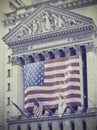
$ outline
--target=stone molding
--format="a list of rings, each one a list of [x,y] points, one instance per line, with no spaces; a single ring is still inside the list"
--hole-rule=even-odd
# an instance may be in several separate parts
[[[19,56],[15,56],[15,54],[12,58],[12,60],[11,60],[13,65],[20,65],[22,66],[26,64],[37,62],[46,60],[51,59],[62,57],[66,56],[70,56],[71,54],[71,50],[73,50],[75,54],[81,54],[81,48],[79,47],[83,46],[85,47],[87,52],[95,51],[94,50],[94,46],[93,42],[86,42],[88,43],[84,43],[80,45],[79,44],[71,46],[66,46],[57,48],[47,49],[49,50],[44,50],[37,52],[39,51],[35,52],[32,52],[32,53]]]
[[[56,0],[56,2],[55,0],[53,4],[53,1],[50,2],[46,1],[48,2],[42,2],[38,4],[28,6],[20,7],[22,8],[17,8],[17,10],[13,12],[13,11],[9,13],[5,13],[6,19],[5,19],[2,21],[4,26],[9,26],[16,25],[17,22],[20,22],[29,16],[34,12],[30,10],[28,11],[30,12],[26,11],[28,8],[35,8],[36,9],[37,8],[42,4],[54,5],[57,4],[56,6],[58,6],[60,8],[69,10],[73,10],[79,8],[93,5],[97,4],[97,0],[81,0],[68,2],[64,3],[62,1],[62,4],[58,4],[58,0]],[[25,11],[25,13],[19,14],[16,13],[20,10],[21,10],[24,9]]]

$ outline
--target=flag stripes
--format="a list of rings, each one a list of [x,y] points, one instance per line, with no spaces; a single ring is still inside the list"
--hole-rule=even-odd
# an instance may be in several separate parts
[[[42,118],[43,106],[40,105],[37,99],[34,99],[34,101],[33,112],[38,118]]]
[[[37,98],[42,105],[46,105],[50,107],[57,107],[58,105],[58,93],[62,93],[61,94],[66,100],[64,101],[68,104],[76,105],[81,105],[81,100],[80,81],[80,56],[78,55],[74,55],[76,56],[70,56],[62,58],[53,59],[53,60],[42,61],[35,63],[28,64],[24,66],[24,70],[25,88],[25,92],[24,94],[25,98],[25,102],[24,102],[26,110],[34,106],[34,98]]]

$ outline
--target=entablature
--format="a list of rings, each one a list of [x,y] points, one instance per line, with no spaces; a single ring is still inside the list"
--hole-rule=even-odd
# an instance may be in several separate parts
[[[63,38],[59,36],[58,35],[56,40],[54,39],[51,40],[51,41],[48,39],[40,40],[38,44],[37,42],[35,43],[34,43],[30,41],[29,40],[28,45],[25,41],[25,44],[22,40],[23,44],[24,45],[20,44],[12,46],[12,55],[22,54],[31,52],[35,51],[39,51],[45,49],[43,50],[47,49],[54,48],[62,46],[70,46],[78,44],[82,44],[86,42],[86,44],[89,40],[89,42],[92,41],[92,32],[88,33],[83,32],[83,34],[79,34],[79,33],[75,35],[73,34],[72,36],[68,34],[67,38],[66,36],[63,37],[65,38]]]
[[[48,60],[49,59],[53,59],[61,57],[65,57],[71,55],[81,54],[82,52],[82,47],[87,51],[85,52],[89,52],[94,50],[93,41],[89,41],[91,42],[86,42],[82,44],[81,42],[81,44],[77,44],[68,46],[64,45],[66,46],[55,47],[57,48],[45,49],[37,51],[34,51],[29,53],[18,55],[14,55],[12,56],[12,60],[11,60],[13,65],[18,65],[22,66],[26,64],[32,63],[40,61]]]
[[[39,61],[43,61],[49,59],[53,59],[59,57],[67,56],[71,54],[71,53],[75,54],[76,53],[81,53],[80,49],[82,45],[83,46],[84,46],[87,52],[93,50],[93,41],[92,36],[93,36],[96,29],[96,26],[91,18],[88,18],[84,16],[80,15],[77,14],[64,9],[49,5],[42,5],[29,16],[15,27],[7,34],[3,37],[4,42],[12,49],[12,64],[15,65],[19,65],[24,66],[22,65],[26,64]]]

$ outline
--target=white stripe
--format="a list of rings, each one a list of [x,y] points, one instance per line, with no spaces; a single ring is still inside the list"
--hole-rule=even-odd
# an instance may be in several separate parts
[[[45,86],[47,87],[43,86],[30,86],[25,89],[25,95],[28,91],[33,90],[31,91],[36,90],[53,90],[63,88],[67,88],[69,86],[80,86],[80,82],[68,82],[67,84],[63,84],[52,86],[54,87],[50,86]]]
[[[64,69],[60,69],[49,71],[45,71],[45,73],[44,71],[45,75],[57,74],[61,74],[62,72],[62,74],[70,71],[71,70],[79,70],[80,71],[79,67],[77,66],[72,66],[74,67],[70,66],[69,67]]]

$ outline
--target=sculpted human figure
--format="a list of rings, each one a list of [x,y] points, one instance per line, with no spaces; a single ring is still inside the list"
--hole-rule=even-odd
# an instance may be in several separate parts
[[[51,28],[50,18],[48,12],[46,10],[45,15],[45,20],[46,30],[50,30]]]
[[[51,15],[53,23],[54,29],[57,29],[58,27],[58,16],[56,14],[52,13],[52,15]]]
[[[59,13],[58,24],[59,29],[60,28],[64,26],[64,22],[60,14]]]
[[[37,22],[35,19],[33,22],[33,34],[37,34],[38,27]]]

